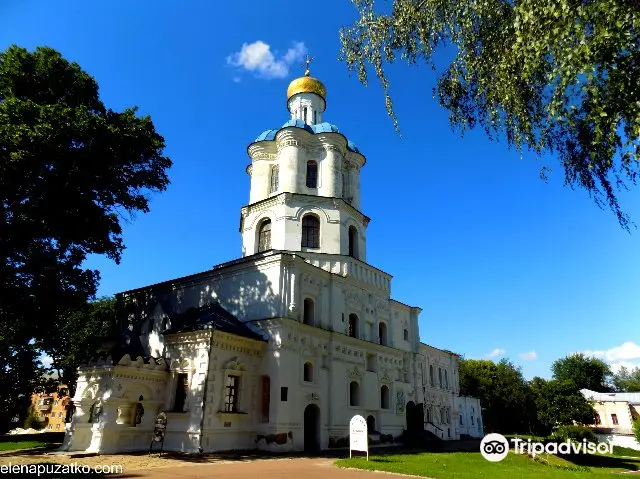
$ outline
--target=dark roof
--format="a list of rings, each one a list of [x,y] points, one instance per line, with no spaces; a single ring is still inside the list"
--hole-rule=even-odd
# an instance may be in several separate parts
[[[199,308],[193,307],[181,314],[171,316],[171,328],[163,333],[167,334],[208,329],[212,329],[256,340],[265,341],[265,339],[223,308],[219,303],[213,303]]]

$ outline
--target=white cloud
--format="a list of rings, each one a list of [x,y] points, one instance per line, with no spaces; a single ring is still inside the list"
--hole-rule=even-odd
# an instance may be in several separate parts
[[[616,346],[607,350],[591,350],[583,351],[583,355],[599,358],[609,363],[613,371],[616,372],[623,366],[629,369],[640,367],[640,345],[637,344],[631,341],[627,341],[619,346]]]
[[[307,49],[303,42],[294,42],[292,47],[287,50],[282,56],[277,57],[277,52],[272,52],[270,45],[259,40],[250,44],[244,43],[239,51],[227,57],[227,63],[233,66],[255,73],[264,78],[285,78],[289,73],[289,68],[294,62],[301,61],[304,56],[307,52]]]
[[[499,357],[504,355],[505,351],[504,349],[500,348],[496,348],[484,356],[487,358],[494,358]]]
[[[521,359],[525,361],[533,361],[537,359],[537,354],[535,350],[519,354],[520,359]]]

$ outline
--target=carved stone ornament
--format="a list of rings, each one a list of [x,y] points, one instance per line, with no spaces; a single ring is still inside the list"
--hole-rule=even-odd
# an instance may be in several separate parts
[[[405,402],[404,391],[402,390],[398,390],[396,396],[396,413],[399,415],[403,415],[405,412]]]
[[[363,375],[357,366],[354,366],[353,369],[348,372],[349,377],[352,378],[359,378]]]

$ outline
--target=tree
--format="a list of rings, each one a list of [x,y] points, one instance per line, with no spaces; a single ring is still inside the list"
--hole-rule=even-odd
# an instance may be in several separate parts
[[[640,368],[637,367],[630,370],[623,366],[617,373],[613,375],[613,380],[616,390],[623,392],[640,392]]]
[[[592,424],[594,422],[595,412],[587,399],[582,395],[574,382],[570,380],[552,380],[548,381],[535,376],[530,382],[531,389],[535,400],[536,416],[537,421],[533,429],[539,435],[549,435],[556,426],[571,425],[575,422],[584,425]]]
[[[610,384],[612,377],[612,373],[609,366],[601,360],[594,357],[588,357],[581,353],[577,353],[557,360],[552,363],[551,369],[553,374],[553,378],[560,381],[571,381],[576,384],[577,389],[588,389],[598,392],[607,392],[611,390]]]
[[[487,360],[461,360],[459,365],[460,395],[467,395],[480,398],[485,429],[490,432],[515,433],[529,432],[532,416],[535,411],[533,400],[529,386],[524,379],[520,370],[511,363],[504,359],[497,363]]]
[[[640,419],[635,419],[633,423],[633,433],[635,438],[638,443],[640,443]]]
[[[462,132],[480,125],[491,140],[504,136],[509,144],[521,151],[526,148],[539,153],[557,153],[564,169],[565,184],[584,188],[599,206],[608,205],[616,215],[622,227],[628,230],[631,222],[618,203],[615,187],[635,185],[640,155],[640,21],[636,3],[629,0],[596,0],[585,2],[566,0],[488,0],[480,2],[465,0],[394,0],[390,11],[377,12],[374,0],[352,0],[358,10],[360,19],[341,30],[341,56],[350,71],[357,71],[359,79],[366,86],[368,79],[367,67],[371,64],[384,89],[387,111],[398,128],[384,65],[400,58],[412,65],[422,59],[435,70],[440,70],[434,57],[440,47],[448,47],[452,59],[440,74],[433,92],[440,104],[448,110],[451,125]],[[549,169],[545,166],[540,173],[544,179]]]
[[[149,116],[137,116],[135,107],[118,112],[107,108],[99,98],[97,82],[77,65],[66,60],[53,49],[42,47],[32,52],[13,46],[0,53],[0,340],[0,352],[10,359],[16,355],[33,353],[30,343],[38,350],[60,325],[56,320],[68,311],[78,310],[94,297],[99,276],[98,272],[83,268],[82,263],[89,254],[105,255],[118,263],[124,248],[121,223],[149,209],[149,194],[165,190],[169,182],[166,171],[171,165],[170,159],[162,155],[164,140],[156,131]],[[5,369],[3,384],[20,385],[20,394],[31,395],[32,381],[39,373],[30,355],[25,363],[10,370]],[[12,388],[10,402],[19,400]]]
[[[88,303],[78,310],[66,311],[56,318],[58,326],[50,337],[44,338],[42,346],[52,358],[52,368],[57,374],[60,384],[65,384],[69,389],[69,395],[73,397],[77,378],[77,369],[80,365],[88,363],[95,355],[102,344],[116,337],[117,331],[116,298],[111,297],[105,297]]]

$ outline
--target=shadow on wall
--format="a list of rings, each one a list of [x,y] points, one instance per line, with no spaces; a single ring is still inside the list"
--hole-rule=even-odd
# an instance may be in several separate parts
[[[157,284],[128,293],[126,298],[123,294],[117,295],[118,303],[119,331],[130,331],[136,335],[140,335],[150,332],[155,321],[163,317],[172,322],[191,308],[198,308],[217,302],[227,311],[243,322],[248,321],[280,317],[284,310],[281,297],[276,291],[281,289],[278,284],[274,289],[271,279],[255,265],[236,271],[226,271],[222,266],[220,272],[207,272],[192,276]],[[273,272],[279,270],[279,262],[274,264]],[[279,282],[280,274],[275,274],[274,279]],[[170,328],[171,324],[165,324],[164,331]]]

